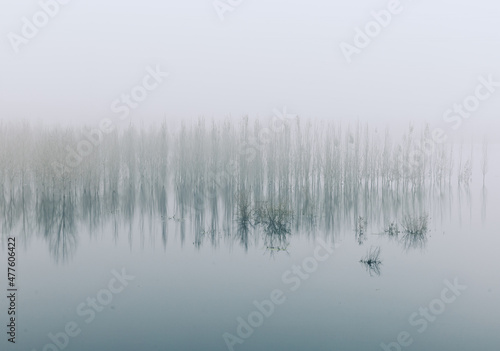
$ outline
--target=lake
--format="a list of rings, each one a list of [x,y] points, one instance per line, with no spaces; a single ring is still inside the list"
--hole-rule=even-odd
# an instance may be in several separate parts
[[[259,138],[259,125],[254,129],[226,124],[214,128],[194,127],[174,131],[127,131],[106,136],[77,166],[58,174],[53,164],[67,155],[64,147],[50,146],[52,140],[77,146],[79,134],[52,134],[23,129],[2,135],[17,147],[2,152],[2,267],[8,260],[8,236],[16,238],[17,329],[16,348],[30,350],[365,350],[497,350],[500,343],[500,282],[497,263],[500,219],[496,212],[500,205],[499,166],[490,162],[484,185],[481,172],[482,145],[445,146],[424,157],[420,168],[408,170],[401,165],[407,150],[425,135],[409,132],[406,138],[390,139],[381,132],[358,129],[286,128],[283,133],[269,132],[270,138]],[[489,145],[489,155],[498,155],[498,144]],[[7,279],[0,279],[3,292],[7,290]],[[19,137],[16,133],[29,134],[29,139]],[[8,322],[6,313],[2,313],[2,322]],[[0,345],[8,345],[3,336]]]

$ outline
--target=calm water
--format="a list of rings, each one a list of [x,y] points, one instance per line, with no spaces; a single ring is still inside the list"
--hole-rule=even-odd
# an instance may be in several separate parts
[[[242,226],[238,218],[236,193],[224,193],[196,207],[185,205],[182,198],[193,196],[173,188],[157,190],[165,196],[151,206],[147,192],[120,193],[121,201],[111,210],[96,205],[96,198],[82,196],[76,201],[67,198],[63,211],[24,212],[22,205],[13,206],[18,222],[9,228],[7,216],[3,222],[2,261],[6,261],[6,235],[16,236],[18,243],[18,331],[16,348],[21,350],[59,350],[48,334],[62,332],[68,323],[75,322],[80,333],[73,337],[59,336],[58,342],[68,350],[228,350],[225,339],[230,332],[236,350],[383,350],[382,342],[391,350],[497,350],[500,345],[500,283],[497,259],[500,245],[498,209],[500,205],[499,168],[491,164],[485,188],[477,175],[469,186],[435,185],[419,189],[391,188],[375,190],[362,186],[319,208],[307,199],[290,200],[297,214],[283,230],[270,230],[264,225]],[[383,231],[392,222],[401,223],[406,216],[420,216],[429,215],[429,232],[421,237],[389,236]],[[265,316],[259,313],[254,301],[270,300],[273,293],[282,295]],[[359,262],[371,248],[381,247],[380,264],[368,265]],[[247,322],[255,325],[252,333],[240,326],[241,318]],[[124,271],[130,278],[121,285],[115,276]],[[112,203],[113,193],[100,196],[101,202]],[[455,295],[445,281],[462,286]],[[0,341],[1,349],[9,346],[4,335]],[[97,298],[96,307],[91,307],[88,298]],[[1,288],[5,292],[7,280],[3,278]],[[8,319],[2,308],[2,324]],[[430,308],[425,316],[420,309]],[[29,198],[41,196],[34,191]]]

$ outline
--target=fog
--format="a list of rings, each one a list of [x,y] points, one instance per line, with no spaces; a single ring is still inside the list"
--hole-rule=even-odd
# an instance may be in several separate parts
[[[498,274],[500,175],[498,138],[500,102],[500,5],[498,0],[373,0],[369,1],[303,0],[48,0],[0,1],[0,243],[1,289],[9,296],[1,317],[9,331],[0,340],[0,350],[233,350],[498,350],[500,280]]]
[[[132,123],[147,125],[166,119],[173,122],[201,117],[239,118],[245,115],[268,118],[275,108],[285,106],[300,117],[341,121],[357,120],[386,126],[406,128],[409,121],[427,122],[433,127],[453,131],[450,136],[461,135],[465,129],[481,136],[493,126],[499,126],[496,112],[500,103],[500,90],[483,103],[464,124],[466,128],[453,129],[442,118],[446,110],[473,93],[480,76],[499,79],[500,4],[494,1],[401,1],[400,10],[361,53],[353,55],[349,64],[340,47],[341,42],[353,44],[356,27],[363,28],[372,18],[371,12],[387,9],[389,1],[341,1],[321,0],[312,2],[283,0],[245,1],[219,17],[211,0],[170,1],[68,1],[28,43],[12,45],[9,33],[21,34],[24,16],[30,19],[41,9],[39,2],[16,2],[1,0],[0,31],[3,38],[0,49],[0,120],[26,120],[59,125],[95,125],[103,118],[118,118],[111,108],[113,101],[139,84],[147,73],[147,67],[159,67],[170,74],[129,116]]]

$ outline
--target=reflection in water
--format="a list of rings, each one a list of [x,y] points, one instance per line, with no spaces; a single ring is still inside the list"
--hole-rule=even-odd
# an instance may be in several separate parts
[[[358,216],[356,223],[355,234],[356,232],[356,239],[358,243],[358,245],[362,245],[367,239],[366,235],[367,221],[366,219],[360,216]]]
[[[402,229],[403,235],[400,240],[403,248],[407,251],[411,249],[417,249],[424,250],[427,243],[428,225],[429,217],[428,215],[424,215],[419,217],[405,216],[402,222]]]
[[[393,221],[394,222],[390,222],[389,226],[384,230],[384,233],[389,237],[392,239],[394,238],[398,238],[399,234],[400,234],[399,225],[398,223]]]
[[[290,244],[290,232],[280,231],[273,232],[266,230],[264,236],[264,245],[266,249],[270,256],[273,256],[279,252],[284,252],[288,253],[288,248]]]
[[[0,152],[0,229],[7,233],[20,233],[26,236],[39,235],[46,240],[51,254],[57,262],[65,262],[76,252],[79,236],[85,229],[90,233],[102,231],[104,226],[111,225],[115,241],[121,232],[126,231],[131,246],[137,231],[143,246],[147,231],[151,237],[158,236],[165,248],[170,234],[178,236],[183,244],[188,240],[197,248],[237,242],[246,249],[262,240],[267,251],[274,252],[286,251],[292,235],[300,233],[313,236],[319,233],[336,236],[355,230],[355,239],[361,246],[372,230],[379,231],[390,228],[392,237],[396,229],[389,227],[394,220],[408,214],[418,218],[429,211],[438,219],[449,215],[453,196],[451,184],[453,166],[452,151],[440,144],[435,155],[423,155],[423,168],[408,168],[405,164],[417,142],[425,139],[425,133],[418,135],[412,127],[400,141],[360,126],[344,129],[336,125],[325,127],[297,121],[287,122],[267,142],[251,146],[249,142],[264,129],[258,122],[252,128],[246,118],[238,126],[229,121],[207,127],[203,121],[189,128],[183,125],[178,133],[169,133],[165,125],[148,131],[131,128],[108,135],[92,153],[78,159],[66,150],[84,137],[80,131],[36,131],[27,126],[21,128],[0,126],[0,136],[3,143]],[[405,249],[425,246],[427,236],[407,235],[404,230],[400,241]],[[458,202],[471,201],[470,189],[465,178],[461,176]],[[483,189],[483,213],[486,212],[486,189]]]
[[[365,268],[370,275],[370,276],[377,275],[375,276],[380,276],[381,272],[380,267],[382,264],[382,262],[380,258],[380,254],[381,250],[379,246],[375,248],[371,247],[369,251],[360,261],[360,262]]]
[[[486,220],[486,211],[488,198],[487,194],[488,195],[486,186],[483,184],[481,196],[481,218],[483,222],[483,224]]]
[[[75,225],[75,212],[76,208],[75,199],[71,191],[61,194],[52,193],[48,194],[44,192],[39,196],[35,210],[36,224],[45,239],[48,243],[50,252],[56,261],[60,260],[63,262],[67,261],[75,251],[77,246],[77,237]],[[22,211],[27,211],[24,207]]]
[[[412,249],[417,249],[424,250],[426,246],[427,242],[427,235],[422,233],[410,234],[412,233],[404,233],[402,237],[400,238],[400,242],[402,246],[405,251],[408,251]]]
[[[424,248],[427,235],[409,234],[402,228],[400,233],[395,218],[403,218],[402,213],[424,213],[427,206],[435,200],[440,201],[441,197],[434,199],[431,193],[425,193],[424,189],[418,190],[419,195],[402,190],[370,192],[368,198],[365,191],[350,191],[350,197],[344,196],[328,206],[321,207],[318,200],[304,213],[304,207],[292,201],[285,205],[279,197],[275,197],[274,204],[269,201],[254,202],[250,195],[232,199],[231,192],[225,193],[220,189],[204,202],[204,207],[190,207],[185,200],[190,196],[197,197],[192,191],[187,195],[185,189],[176,188],[169,204],[166,187],[157,187],[148,192],[128,186],[121,192],[114,191],[106,192],[106,197],[98,191],[91,192],[85,189],[80,193],[74,189],[36,194],[31,201],[10,201],[3,205],[2,212],[12,214],[4,218],[3,226],[29,235],[38,232],[45,238],[55,260],[64,262],[74,254],[78,241],[78,234],[85,229],[91,233],[110,223],[117,238],[120,228],[128,228],[130,243],[135,230],[143,233],[148,230],[161,238],[161,242],[166,246],[169,232],[185,240],[187,232],[192,233],[194,246],[199,248],[207,244],[216,247],[223,241],[236,241],[247,250],[252,242],[263,240],[264,248],[272,254],[287,250],[291,236],[301,232],[313,236],[320,232],[334,234],[351,232],[355,228],[354,238],[361,245],[371,233],[366,218],[370,218],[371,228],[385,228],[386,236],[397,238],[406,250],[414,248]],[[365,201],[380,205],[365,206]],[[298,214],[292,211],[298,207],[302,209]],[[314,220],[311,220],[310,212],[314,212]],[[354,216],[362,211],[363,215]]]

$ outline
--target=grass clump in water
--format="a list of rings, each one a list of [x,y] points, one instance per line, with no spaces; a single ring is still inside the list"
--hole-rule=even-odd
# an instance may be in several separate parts
[[[365,256],[365,257],[360,260],[361,263],[364,263],[371,266],[374,265],[380,264],[382,263],[380,259],[380,251],[381,251],[380,247],[376,247],[376,248],[371,247],[369,251]]]
[[[406,216],[401,223],[404,233],[410,235],[426,235],[428,231],[428,223],[429,219],[428,215],[424,215],[419,217],[414,217]]]
[[[391,222],[388,227],[384,230],[384,234],[385,233],[391,237],[396,237],[398,236],[400,232],[398,223],[396,222]]]
[[[379,246],[375,248],[371,247],[369,251],[359,262],[362,263],[370,274],[371,276],[374,272],[376,275],[380,275],[380,266],[382,262],[380,258],[380,254],[381,250]]]
[[[248,196],[244,194],[240,194],[238,198],[237,205],[237,211],[236,216],[239,227],[243,229],[248,229],[252,225],[253,215],[254,212],[251,205],[251,202]]]
[[[293,218],[293,212],[288,209],[288,207],[281,203],[277,205],[273,205],[267,202],[265,202],[258,205],[254,211],[254,221],[255,225],[261,225],[267,233],[280,234],[286,234],[290,233],[291,229],[291,225]]]
[[[428,225],[429,218],[427,214],[419,217],[405,217],[402,223],[403,232],[404,234],[400,241],[402,245],[405,250],[416,249],[424,249],[426,245],[427,241],[427,234],[429,230]]]

